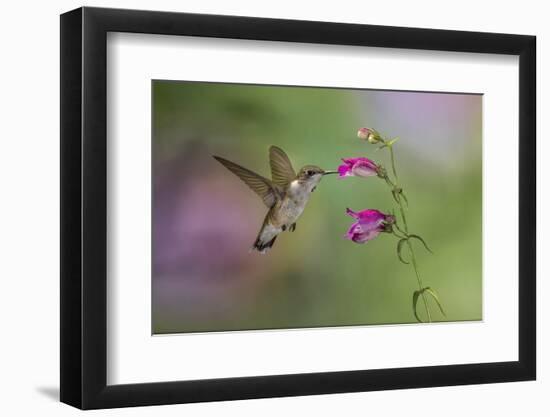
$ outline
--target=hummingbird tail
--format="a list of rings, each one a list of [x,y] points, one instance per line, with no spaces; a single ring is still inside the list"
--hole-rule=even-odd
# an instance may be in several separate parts
[[[259,236],[258,238],[257,238],[252,247],[250,251],[255,250],[263,254],[265,254],[273,245],[275,241],[277,236],[274,236],[270,241],[266,242],[261,241]]]

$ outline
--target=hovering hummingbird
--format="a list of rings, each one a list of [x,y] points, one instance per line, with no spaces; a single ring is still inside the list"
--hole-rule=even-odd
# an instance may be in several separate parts
[[[288,157],[284,151],[278,147],[272,145],[269,150],[269,156],[272,178],[270,180],[250,170],[218,156],[213,157],[239,178],[258,194],[269,209],[256,239],[251,249],[264,253],[272,247],[278,235],[285,230],[294,231],[296,227],[296,222],[302,213],[312,193],[324,175],[337,173],[337,171],[326,171],[315,165],[306,165],[296,174]]]

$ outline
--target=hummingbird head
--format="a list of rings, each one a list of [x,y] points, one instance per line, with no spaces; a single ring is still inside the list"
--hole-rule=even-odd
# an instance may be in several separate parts
[[[296,178],[300,184],[308,185],[314,188],[318,184],[323,176],[328,174],[337,173],[336,171],[326,171],[319,167],[314,165],[307,165],[302,167],[298,173]]]

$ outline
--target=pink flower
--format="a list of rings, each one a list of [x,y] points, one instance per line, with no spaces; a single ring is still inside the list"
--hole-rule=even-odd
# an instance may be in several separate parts
[[[345,163],[341,165],[338,168],[339,177],[341,178],[349,176],[354,176],[365,177],[374,176],[378,175],[379,166],[369,159],[364,157],[360,157],[356,158],[344,158],[341,160]]]
[[[388,229],[395,221],[395,217],[392,215],[387,215],[375,209],[367,209],[359,212],[355,212],[348,208],[345,212],[358,221],[352,224],[345,236],[348,239],[356,243],[365,243],[377,237],[382,232],[390,231]]]

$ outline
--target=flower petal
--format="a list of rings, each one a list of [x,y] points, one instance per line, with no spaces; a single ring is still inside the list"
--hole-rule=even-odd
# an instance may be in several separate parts
[[[350,166],[346,164],[342,164],[344,165],[340,165],[337,170],[338,170],[339,177],[343,177],[350,176],[352,175]]]
[[[361,157],[356,157],[354,158],[342,158],[342,161],[347,164],[351,166],[363,160],[368,160],[367,158]]]
[[[345,237],[350,240],[356,243],[362,244],[367,242],[377,237],[381,232],[380,230],[364,230],[361,226],[356,223],[354,223],[351,227],[347,233]]]
[[[367,164],[374,168],[377,167],[376,163],[375,163],[371,160],[369,158],[363,157],[357,157],[353,158],[342,158],[342,159],[346,164],[350,165],[354,165],[358,163],[362,163]]]
[[[362,177],[366,177],[375,176],[378,174],[377,171],[377,167],[370,162],[360,161],[359,161],[353,165],[352,170],[351,170],[353,175]]]
[[[377,230],[372,230],[368,231],[363,231],[360,233],[356,233],[353,238],[352,240],[356,243],[360,243],[362,244],[374,239],[375,238],[379,235],[381,231]]]
[[[382,222],[386,219],[386,215],[378,210],[374,209],[366,209],[356,213],[362,225],[377,224]]]
[[[346,238],[350,240],[354,240],[356,236],[357,235],[361,233],[362,231],[360,224],[357,222],[355,223],[353,223],[347,232],[345,236]]]
[[[356,219],[359,219],[359,214],[348,208],[346,208],[346,214],[347,214]]]

